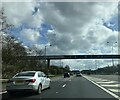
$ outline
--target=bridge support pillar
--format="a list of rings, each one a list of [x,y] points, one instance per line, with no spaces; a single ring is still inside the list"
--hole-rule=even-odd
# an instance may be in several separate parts
[[[47,74],[49,75],[50,74],[49,70],[50,64],[50,59],[47,59],[47,66],[48,70]]]
[[[50,65],[50,59],[47,59],[47,66],[49,69]]]

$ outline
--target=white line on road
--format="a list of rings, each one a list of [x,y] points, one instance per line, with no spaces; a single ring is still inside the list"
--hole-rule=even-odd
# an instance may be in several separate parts
[[[66,85],[65,83],[62,87],[64,88]]]
[[[0,94],[7,93],[7,91],[3,91],[5,92],[0,92]]]
[[[85,78],[89,81],[91,82],[100,88],[108,93],[114,97],[118,99],[120,99],[120,97],[117,95],[113,93],[101,86],[89,79],[83,76]]]
[[[110,91],[118,93],[119,92],[118,89],[109,89]]]
[[[98,78],[100,79],[96,78],[93,78],[92,76],[92,79],[97,79],[98,81],[107,82],[109,80]]]
[[[116,84],[112,85],[102,85],[100,86],[109,87],[117,87],[117,89],[120,85],[120,84]]]
[[[109,84],[112,83],[118,83],[115,81],[109,81],[107,82],[96,82],[99,83]]]
[[[57,91],[56,94],[58,93]]]

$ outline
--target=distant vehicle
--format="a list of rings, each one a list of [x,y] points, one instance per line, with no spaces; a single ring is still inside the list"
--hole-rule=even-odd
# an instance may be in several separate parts
[[[81,77],[82,76],[81,73],[76,73],[76,77]]]
[[[9,94],[12,94],[18,91],[20,92],[29,91],[27,92],[31,91],[36,92],[34,93],[40,94],[42,90],[46,88],[50,88],[50,85],[51,81],[43,72],[39,71],[26,71],[18,73],[10,79],[9,80],[7,84],[6,89]]]
[[[64,74],[64,78],[69,77],[70,77],[70,73],[66,72]]]

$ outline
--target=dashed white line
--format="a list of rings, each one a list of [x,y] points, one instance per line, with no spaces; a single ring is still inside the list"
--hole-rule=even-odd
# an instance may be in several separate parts
[[[58,93],[57,91],[56,94]]]
[[[66,85],[65,83],[62,87],[64,88]]]

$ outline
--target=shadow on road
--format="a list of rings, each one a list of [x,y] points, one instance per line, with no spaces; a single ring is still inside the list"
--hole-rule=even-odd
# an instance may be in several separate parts
[[[15,93],[11,95],[7,93],[2,94],[2,100],[17,100],[15,99],[19,100],[17,99],[22,99],[27,97],[35,95],[33,96],[38,95],[40,94],[36,94],[32,92],[27,93],[29,92],[24,92],[22,93]]]

